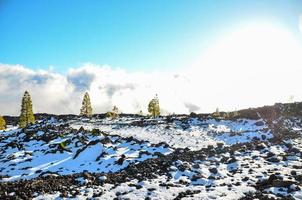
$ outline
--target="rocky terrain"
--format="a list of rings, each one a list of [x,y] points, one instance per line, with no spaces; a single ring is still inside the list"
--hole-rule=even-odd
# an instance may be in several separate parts
[[[107,119],[104,115],[94,115],[92,119],[87,119],[72,115],[63,115],[59,116],[43,114],[37,115],[38,123],[23,129],[19,129],[15,126],[17,118],[13,117],[5,117],[9,125],[7,130],[0,132],[0,199],[59,199],[63,198],[78,199],[230,199],[302,199],[302,104],[297,102],[292,104],[280,104],[230,113],[220,113],[215,115],[205,114],[177,115],[162,117],[155,119],[134,115],[124,115],[114,120]]]

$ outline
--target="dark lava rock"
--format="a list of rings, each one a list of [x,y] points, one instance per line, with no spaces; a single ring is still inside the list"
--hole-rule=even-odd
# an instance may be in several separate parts
[[[294,178],[295,180],[301,183],[302,181],[302,175],[295,175]]]
[[[149,188],[146,190],[151,191],[155,191],[157,189],[155,188]]]
[[[96,129],[94,129],[90,132],[94,135],[100,135],[101,131],[100,133],[100,130],[95,128]]]
[[[190,117],[195,118],[199,117],[198,116],[196,113],[192,112],[190,113]]]
[[[301,152],[300,151],[298,148],[294,147],[290,149],[289,148],[289,152],[292,152],[296,154]]]
[[[297,175],[297,172],[294,170],[293,170],[289,173],[292,173],[290,174],[294,176]]]
[[[86,172],[84,172],[83,175],[84,178],[90,180],[95,180],[95,177],[90,174]]]
[[[159,152],[155,152],[154,155],[155,156],[160,157],[164,157],[164,154],[163,154]]]
[[[214,174],[217,174],[218,172],[217,168],[209,168],[209,171]]]
[[[220,148],[221,148],[225,145],[222,143],[217,143],[217,147]]]
[[[238,160],[234,157],[231,157],[227,162],[227,164],[233,163],[237,161]]]
[[[199,179],[206,178],[202,175],[193,175],[191,179],[191,181],[197,181]]]
[[[208,144],[207,149],[210,150],[214,149],[214,146],[213,145],[209,145]]]
[[[238,200],[256,200],[254,199],[263,200],[277,200],[273,197],[269,197],[261,192],[262,191],[256,191],[255,193],[251,193],[245,194],[246,195]]]
[[[117,164],[122,165],[126,157],[123,153],[121,156],[121,158],[119,158],[116,162]]]
[[[140,151],[139,153],[139,157],[140,157],[145,154],[146,155],[150,155],[152,154],[147,151]]]
[[[82,125],[78,131],[78,133],[85,132],[85,130]]]
[[[99,197],[104,193],[101,192],[97,193],[93,193],[92,199],[93,198]]]
[[[277,163],[281,161],[276,157],[270,157],[272,158],[268,158],[267,161]]]
[[[229,157],[225,157],[223,156],[220,161],[223,163],[227,163],[227,162],[229,159]]]
[[[188,163],[184,163],[182,164],[177,166],[177,167],[181,172],[185,172],[183,171],[190,169],[190,165]]]
[[[187,196],[191,196],[191,197],[195,194],[197,194],[201,192],[200,190],[194,190],[196,191],[188,190],[184,192],[180,192],[174,200],[179,200]]]
[[[106,136],[107,137],[105,137],[101,140],[99,141],[103,144],[107,144],[112,142],[111,141],[110,138]]]
[[[191,166],[195,169],[199,169],[200,168],[199,164],[195,163]]]
[[[290,143],[285,143],[284,145],[289,149],[290,149],[294,146]]]
[[[257,126],[263,126],[264,124],[264,122],[262,121],[258,121],[254,124]]]
[[[298,166],[299,165],[293,165],[293,168],[296,169],[302,169],[302,165]]]
[[[181,179],[179,180],[179,184],[185,185],[190,184],[186,181]]]
[[[246,182],[247,181],[249,180],[249,177],[245,177],[241,179],[243,180],[242,181]]]
[[[170,146],[165,142],[161,142],[156,144],[153,146],[158,147],[162,146],[166,148],[167,148]]]
[[[259,143],[261,144],[257,144],[256,149],[257,150],[261,150],[266,148],[266,145],[263,143]]]
[[[267,139],[266,135],[263,135],[262,133],[261,138],[262,140],[266,140]]]
[[[269,158],[275,156],[275,154],[271,152],[268,152],[266,157]]]
[[[60,195],[60,197],[67,198],[68,196],[68,192],[66,191],[62,191]]]
[[[265,188],[276,187],[289,187],[291,185],[296,183],[297,182],[289,181],[285,181],[283,180],[279,177],[274,174],[273,174],[267,179],[262,181],[258,181],[256,184],[256,188],[262,190],[267,189]]]

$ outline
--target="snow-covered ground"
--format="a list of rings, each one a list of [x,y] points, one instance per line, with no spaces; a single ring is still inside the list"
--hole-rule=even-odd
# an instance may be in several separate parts
[[[190,162],[178,160],[173,163],[165,175],[158,175],[157,178],[140,181],[136,179],[122,183],[118,185],[110,184],[105,184],[101,186],[89,187],[83,185],[80,189],[80,194],[75,197],[79,199],[87,197],[92,197],[96,194],[102,193],[97,199],[112,199],[116,198],[123,199],[174,199],[177,197],[183,197],[183,199],[235,199],[244,198],[245,194],[251,192],[256,192],[255,186],[259,181],[268,179],[271,175],[277,175],[279,180],[292,182],[289,187],[269,187],[263,191],[270,197],[276,198],[281,194],[286,195],[290,194],[293,199],[302,199],[302,195],[301,184],[294,184],[295,177],[302,176],[301,164],[302,160],[299,154],[292,153],[288,155],[288,147],[280,145],[270,147],[263,144],[259,149],[248,150],[244,152],[235,151],[233,155],[229,153],[223,153],[218,156],[212,156],[202,160],[197,160]],[[56,193],[45,196],[39,196],[35,199],[53,199],[59,197],[60,193]],[[302,145],[301,140],[296,140],[289,143],[302,150]],[[272,157],[278,159],[273,161]]]
[[[86,119],[76,118],[65,121],[53,119],[41,122],[24,130],[12,127],[8,130],[0,132],[0,190],[7,189],[0,194],[11,197],[15,195],[37,199],[59,199],[63,198],[80,199],[92,198],[97,199],[238,199],[244,199],[251,194],[250,199],[263,198],[279,198],[287,196],[296,199],[302,199],[302,124],[300,119],[292,118],[285,120],[283,124],[290,131],[297,133],[296,137],[282,141],[271,141],[275,134],[263,120],[250,120],[246,119],[228,120],[203,119],[184,117],[149,119],[138,117],[122,117],[116,120],[102,119]],[[19,193],[10,183],[31,185],[34,191]],[[60,182],[61,186],[56,186],[54,190],[50,190],[54,181]],[[39,184],[43,182],[46,186],[42,189],[34,184],[36,179]],[[28,183],[17,182],[21,179],[27,179]],[[61,181],[66,176],[66,183]]]
[[[218,142],[227,145],[231,145],[237,143],[249,142],[254,138],[262,139],[263,138],[267,139],[273,137],[267,125],[261,120],[256,120],[240,119],[235,121],[227,120],[204,119],[204,120],[193,118],[187,120],[177,119],[167,123],[164,119],[159,119],[144,121],[146,123],[142,125],[135,125],[140,124],[140,120],[125,117],[114,120],[103,119],[97,120],[85,121],[73,120],[69,122],[72,127],[77,129],[81,127],[91,130],[95,128],[98,128],[111,134],[116,134],[125,137],[133,136],[138,139],[150,141],[152,143],[156,143],[165,142],[175,148],[187,148],[195,150],[211,145],[216,146]]]
[[[157,146],[153,145],[148,142],[139,142],[131,139],[123,138],[116,136],[105,136],[101,134],[94,134],[83,131],[75,131],[71,129],[61,129],[66,132],[60,132],[60,123],[53,121],[46,123],[41,123],[38,128],[34,127],[26,130],[27,134],[18,129],[14,129],[9,131],[0,133],[1,140],[0,143],[0,174],[3,176],[2,181],[10,181],[20,179],[27,179],[36,177],[44,173],[56,173],[62,175],[77,173],[84,171],[95,172],[116,172],[128,166],[130,163],[143,161],[147,159],[155,157],[155,153],[167,154],[172,150],[162,145]],[[117,163],[119,159],[125,160],[121,163]],[[65,141],[66,145],[61,146]]]

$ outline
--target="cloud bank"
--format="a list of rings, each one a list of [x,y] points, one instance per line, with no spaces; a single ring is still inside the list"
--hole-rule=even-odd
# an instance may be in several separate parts
[[[137,113],[141,110],[146,113],[149,100],[157,94],[159,95],[163,113],[168,113],[172,112],[185,113],[192,109],[197,111],[198,106],[194,106],[194,104],[185,102],[182,96],[182,87],[188,84],[188,80],[181,76],[169,73],[153,72],[149,73],[137,72],[130,72],[120,69],[113,69],[108,66],[100,66],[92,64],[85,64],[78,68],[71,69],[64,75],[51,71],[39,70],[35,71],[20,65],[16,65],[0,64],[0,110],[2,115],[7,114],[18,115],[20,110],[20,104],[22,96],[25,90],[29,91],[32,97],[35,112],[46,113],[64,114],[69,113],[78,114],[80,108],[83,95],[87,90],[89,92],[95,113],[102,113],[112,109],[113,105],[117,105],[122,112],[129,113]]]
[[[65,114],[69,113],[78,114],[80,108],[83,95],[87,90],[90,94],[94,113],[103,113],[111,109],[113,105],[117,105],[122,112],[127,113],[137,113],[141,110],[146,113],[149,100],[158,94],[163,113],[213,112],[218,106],[220,110],[231,110],[274,103],[287,101],[293,94],[296,99],[301,97],[301,88],[302,82],[300,77],[295,73],[277,73],[273,70],[272,74],[260,73],[255,77],[253,73],[240,76],[233,76],[212,72],[205,75],[202,70],[196,71],[179,71],[177,73],[152,72],[148,73],[138,72],[129,72],[119,69],[113,69],[108,66],[100,66],[92,64],[86,64],[78,68],[70,69],[65,76],[56,72],[39,70],[35,71],[20,65],[14,65],[0,64],[0,107],[1,115],[19,115],[21,99],[25,90],[29,91],[32,97],[34,108],[34,112],[44,113]]]
[[[0,64],[0,115],[19,115],[21,99],[25,90],[29,91],[33,100],[34,112],[44,113],[65,114],[69,113],[78,114],[80,109],[82,98],[85,92],[89,92],[93,107],[94,113],[103,113],[109,111],[115,104],[123,113],[137,113],[141,110],[147,114],[147,104],[158,93],[162,113],[214,112],[217,107],[221,110],[232,110],[273,104],[277,102],[302,101],[302,57],[302,47],[301,42],[296,40],[293,36],[282,28],[278,28],[265,24],[261,25],[257,24],[245,27],[231,33],[219,40],[200,56],[200,62],[191,67],[185,66],[180,70],[146,72],[142,71],[133,72],[89,63],[76,68],[69,69],[64,75],[50,70],[32,70],[21,65]]]

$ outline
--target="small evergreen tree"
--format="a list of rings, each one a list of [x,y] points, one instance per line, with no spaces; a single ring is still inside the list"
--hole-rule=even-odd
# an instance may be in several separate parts
[[[142,111],[141,109],[138,114],[140,116],[144,116],[143,112]]]
[[[6,129],[6,123],[5,119],[1,116],[0,117],[0,130],[2,130]]]
[[[220,117],[220,113],[218,107],[217,107],[215,112],[214,112],[212,116],[217,118]]]
[[[151,116],[155,117],[160,115],[160,111],[159,100],[156,94],[156,97],[152,99],[149,103],[148,107],[148,111],[151,115]]]
[[[29,95],[28,91],[25,91],[24,95],[22,99],[21,112],[19,122],[19,126],[22,128],[26,127],[28,124],[33,123],[35,122],[35,118],[33,113],[32,102],[30,94]]]
[[[113,106],[113,107],[112,111],[107,112],[106,115],[108,118],[114,119],[118,118],[119,114],[119,108],[118,110],[117,106]]]
[[[80,115],[83,116],[88,117],[92,117],[92,108],[90,98],[88,93],[86,92],[83,98],[82,102],[82,106],[80,111]]]
[[[112,112],[116,114],[117,116],[119,114],[119,110],[117,106],[113,106],[113,108]]]

